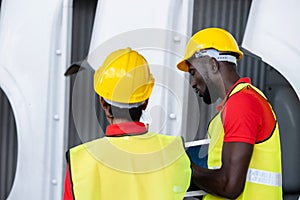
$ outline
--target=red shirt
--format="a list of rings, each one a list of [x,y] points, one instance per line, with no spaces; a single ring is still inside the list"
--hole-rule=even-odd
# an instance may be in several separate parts
[[[62,199],[67,200],[73,200],[72,185],[70,175],[69,163],[67,166],[65,177],[64,188],[64,193],[63,197],[65,197]]]
[[[229,91],[221,104],[216,108],[220,110],[224,106],[222,113],[222,119],[224,131],[224,142],[243,142],[253,144],[261,142],[267,139],[272,133],[276,125],[276,121],[273,114],[268,102],[252,88],[248,87],[236,93],[229,97],[228,96],[235,86],[241,83],[251,83],[251,80],[248,78],[240,78],[232,87]]]
[[[124,122],[126,123],[115,124],[109,125],[106,130],[106,136],[116,136],[129,135],[133,135],[142,134],[147,132],[147,128],[144,123],[138,122]],[[69,163],[67,166],[65,178],[64,187],[64,200],[73,200],[73,196],[71,179],[70,168]]]

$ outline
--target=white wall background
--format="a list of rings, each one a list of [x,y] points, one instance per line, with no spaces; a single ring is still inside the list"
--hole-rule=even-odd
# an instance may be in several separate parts
[[[11,192],[8,198],[12,200],[25,199],[60,199],[61,195],[64,153],[65,123],[66,113],[65,106],[67,85],[66,80],[63,74],[66,68],[68,61],[69,49],[68,42],[70,26],[70,12],[71,6],[68,1],[56,0],[47,1],[31,0],[22,1],[20,0],[2,0],[0,23],[0,86],[4,91],[10,100],[16,119],[18,142],[18,158],[15,179]]]
[[[262,1],[258,0],[253,0],[252,3],[247,25],[245,35],[243,41],[242,46],[259,56],[267,63],[279,71],[289,82],[295,90],[299,99],[300,93],[299,65],[300,61],[300,28],[299,24],[300,14],[299,10],[300,6],[300,1],[296,0],[288,0],[284,1],[276,0],[266,0]]]

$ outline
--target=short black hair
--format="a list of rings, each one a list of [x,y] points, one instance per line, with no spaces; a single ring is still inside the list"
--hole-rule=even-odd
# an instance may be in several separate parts
[[[220,55],[230,55],[236,57],[238,59],[239,58],[239,54],[235,52],[220,52]]]
[[[133,108],[121,108],[111,105],[110,104],[109,112],[114,118],[121,119],[125,119],[129,121],[139,121],[141,117],[144,106],[145,105],[141,105],[137,107]]]

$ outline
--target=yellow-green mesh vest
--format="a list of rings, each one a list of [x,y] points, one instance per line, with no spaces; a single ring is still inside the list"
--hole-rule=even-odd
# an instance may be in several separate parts
[[[255,144],[254,147],[253,153],[248,170],[244,191],[237,199],[240,200],[277,200],[282,199],[282,189],[281,166],[281,161],[280,140],[279,136],[278,123],[276,123],[276,126],[272,135],[272,136],[265,141]],[[221,117],[221,111],[216,115],[210,123],[208,130],[211,140],[209,147],[208,162],[208,168],[220,168],[222,164],[221,162],[222,148],[224,136],[224,131],[222,122]],[[235,87],[229,95],[230,96],[238,92],[246,87],[251,87],[262,96],[266,99],[266,98],[260,90],[251,85],[247,83],[240,83]],[[204,198],[204,200],[210,200],[225,199],[208,194]],[[273,111],[274,116],[276,117],[274,113]]]
[[[183,199],[185,193],[189,187],[191,174],[190,163],[189,159],[185,152],[181,137],[169,136],[153,133],[147,133],[147,134],[136,136],[110,137],[105,137],[70,149],[70,159],[71,177],[73,188],[73,193],[76,200],[118,200],[122,199],[129,200],[170,200]]]

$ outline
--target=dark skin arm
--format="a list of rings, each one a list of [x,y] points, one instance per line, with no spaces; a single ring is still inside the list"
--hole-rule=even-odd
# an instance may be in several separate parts
[[[253,150],[253,145],[247,143],[237,142],[228,142],[223,144],[222,157],[222,165],[220,169],[206,169],[192,164],[192,179],[193,183],[201,189],[211,194],[231,199],[235,199],[241,194],[244,188],[248,168],[251,158]]]

